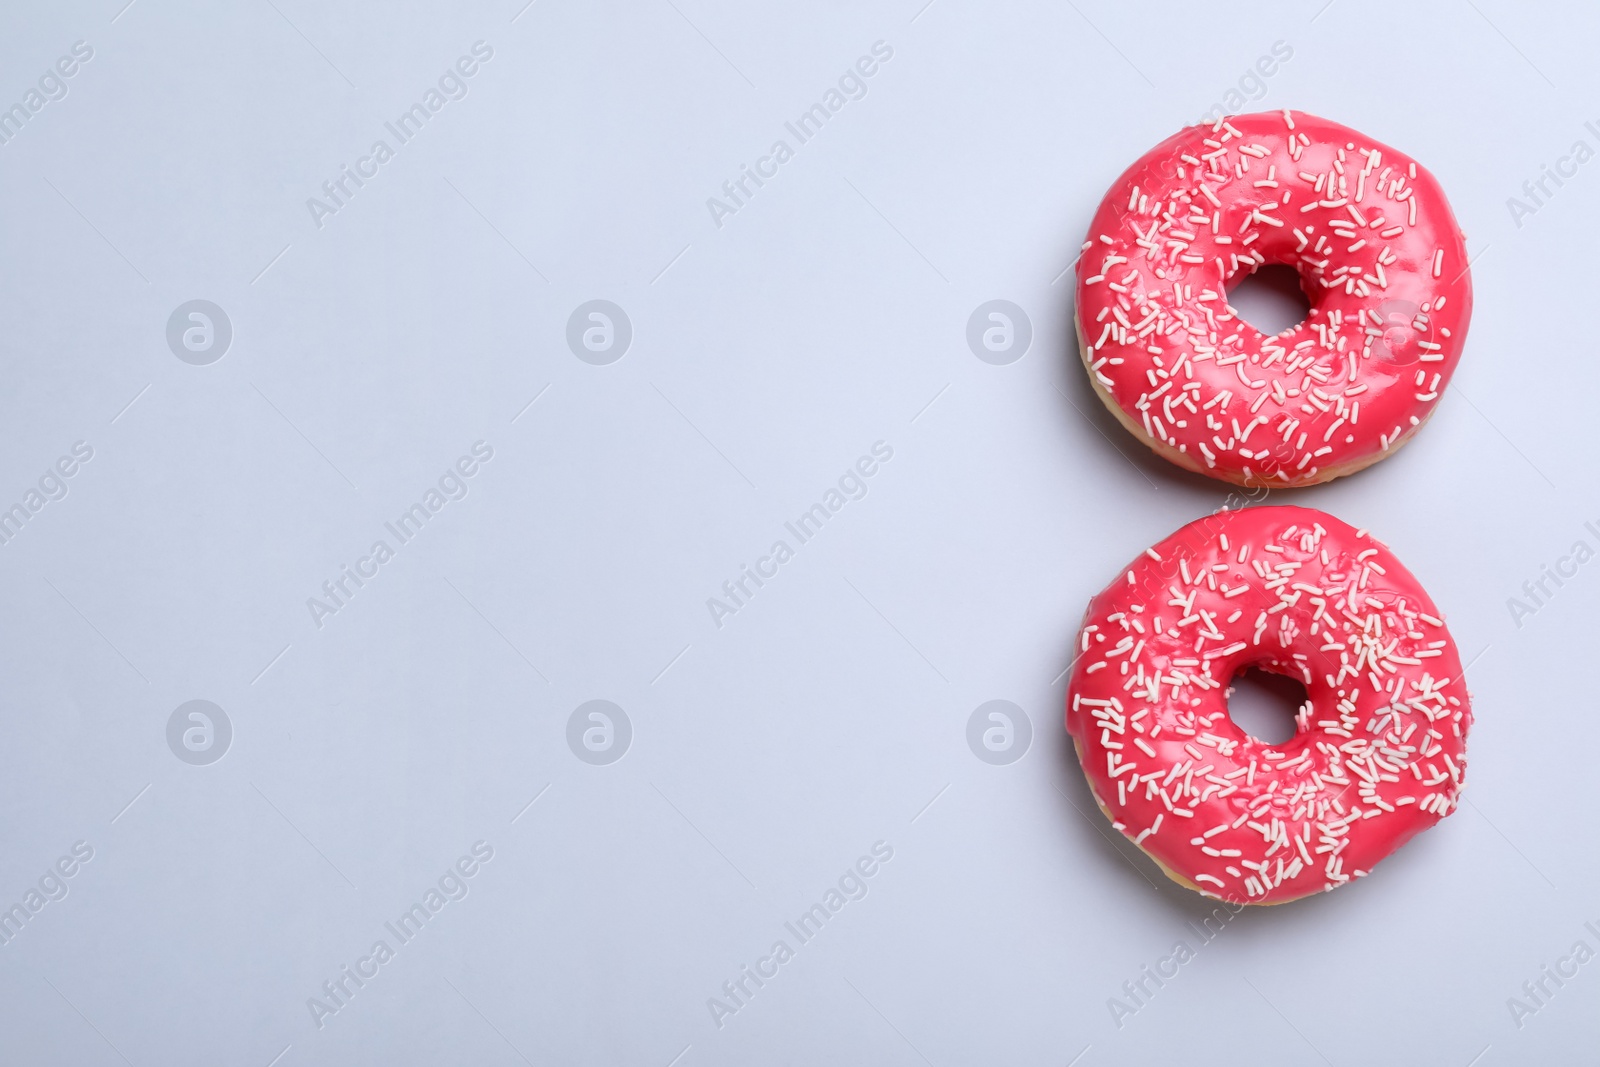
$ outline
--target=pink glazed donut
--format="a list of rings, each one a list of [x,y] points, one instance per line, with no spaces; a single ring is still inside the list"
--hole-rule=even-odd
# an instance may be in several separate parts
[[[1182,886],[1238,904],[1278,904],[1329,889],[1362,876],[1411,837],[1456,810],[1462,789],[1471,711],[1456,647],[1437,610],[1417,581],[1381,543],[1319,510],[1280,506],[1224,511],[1187,525],[1134,560],[1087,608],[1067,695],[1066,723],[1094,797],[1111,822]],[[1293,738],[1280,746],[1244,734],[1228,715],[1228,685],[1237,672],[1252,665],[1299,679],[1308,689]]]
[[[1472,295],[1464,237],[1435,178],[1413,160],[1342,125],[1303,113],[1285,111],[1221,118],[1214,126],[1185,128],[1136,161],[1112,186],[1092,223],[1078,263],[1077,328],[1081,355],[1095,390],[1120,422],[1162,456],[1184,468],[1240,485],[1306,486],[1358,471],[1402,446],[1432,413],[1455,368],[1471,317]],[[1304,323],[1268,337],[1241,319],[1227,303],[1227,286],[1269,262],[1294,266],[1311,307]]]

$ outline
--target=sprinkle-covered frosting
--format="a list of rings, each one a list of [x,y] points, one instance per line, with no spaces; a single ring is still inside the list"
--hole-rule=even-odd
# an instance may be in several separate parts
[[[1360,469],[1396,449],[1426,420],[1451,379],[1469,323],[1472,299],[1464,237],[1436,180],[1411,158],[1341,125],[1296,111],[1225,117],[1212,126],[1190,127],[1163,142],[1131,166],[1112,186],[1092,223],[1077,266],[1079,350],[1097,391],[1121,422],[1163,456],[1186,468],[1238,484],[1282,487],[1317,483]],[[1311,306],[1304,323],[1268,337],[1237,316],[1227,303],[1227,286],[1269,262],[1294,266]]]
[[[1190,524],[1139,556],[1088,606],[1067,695],[1066,724],[1095,797],[1114,825],[1182,884],[1229,902],[1274,905],[1334,887],[1367,874],[1380,859],[1457,808],[1466,768],[1465,741],[1472,717],[1457,649],[1438,611],[1416,580],[1379,541],[1318,510],[1280,506],[1224,511]],[[1237,672],[1251,665],[1296,678],[1308,689],[1293,738],[1279,746],[1245,734],[1228,716],[1227,687]]]

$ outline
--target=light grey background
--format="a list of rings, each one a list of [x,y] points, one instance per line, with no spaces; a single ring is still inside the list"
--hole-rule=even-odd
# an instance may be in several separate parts
[[[1600,565],[1587,565],[1519,628],[1506,603],[1598,521],[1592,333],[1600,164],[1589,163],[1518,225],[1506,204],[1600,120],[1593,9],[1495,0],[1208,5],[900,2],[745,5],[707,0],[414,3],[98,1],[10,7],[0,19],[0,105],[10,105],[79,40],[94,54],[0,151],[0,506],[10,507],[78,440],[94,455],[0,552],[0,903],[9,908],[80,840],[94,855],[0,952],[0,1059],[24,1064],[723,1064],[1564,1063],[1593,1054],[1600,964],[1585,966],[1519,1028],[1507,1004],[1600,921],[1593,651],[1600,628]],[[1071,262],[1104,189],[1137,154],[1220,103],[1244,80],[1247,110],[1291,106],[1347,122],[1426,161],[1449,192],[1474,256],[1477,311],[1457,379],[1426,431],[1396,457],[1354,478],[1292,495],[1385,538],[1448,613],[1476,702],[1467,805],[1360,882],[1327,897],[1240,915],[1120,1028],[1107,1005],[1210,910],[1162,878],[1094,813],[1060,723],[1063,676],[1082,606],[1136,551],[1224,502],[1224,487],[1161,466],[1096,409],[1070,345]],[[479,440],[494,459],[319,630],[306,605]],[[452,902],[320,1028],[308,1003],[479,840],[495,851]],[[879,440],[894,458],[741,609],[716,627],[706,605]],[[306,205],[480,39],[494,57],[320,229]],[[879,40],[893,59],[720,228],[706,205]],[[234,336],[220,361],[191,366],[167,348],[168,315],[195,298],[224,308]],[[1032,747],[1009,765],[981,761],[968,746],[968,717],[988,700],[1011,700],[1031,718]],[[568,316],[595,298],[623,307],[634,333],[623,359],[593,366],[567,349]],[[965,343],[970,312],[999,298],[1026,310],[1032,347],[1008,366],[980,361]],[[168,717],[191,699],[222,707],[233,736],[221,760],[194,766],[167,747]],[[591,699],[623,708],[633,734],[623,759],[596,766],[568,748],[568,718]],[[784,929],[880,840],[894,855],[807,945]],[[720,1028],[706,1003],[782,938],[797,954]],[[1259,83],[1245,76],[1281,40],[1294,54]]]

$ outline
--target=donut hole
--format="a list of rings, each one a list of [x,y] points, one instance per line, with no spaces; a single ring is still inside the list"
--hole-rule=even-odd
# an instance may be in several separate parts
[[[1281,745],[1293,738],[1297,731],[1297,716],[1309,700],[1306,687],[1297,679],[1251,666],[1234,676],[1227,692],[1228,710],[1231,719],[1240,729],[1260,742],[1271,745]]]
[[[1228,287],[1227,300],[1235,314],[1265,335],[1277,335],[1300,325],[1307,320],[1311,306],[1301,286],[1298,272],[1289,265],[1269,263],[1238,279]]]

